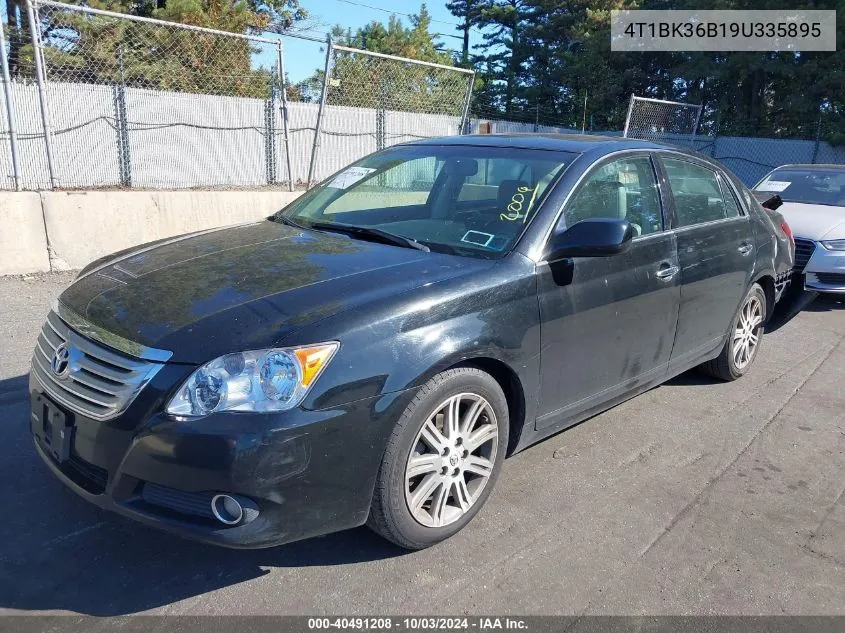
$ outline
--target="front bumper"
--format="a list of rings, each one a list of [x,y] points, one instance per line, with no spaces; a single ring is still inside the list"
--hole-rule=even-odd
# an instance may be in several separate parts
[[[845,251],[832,251],[824,248],[821,244],[817,244],[804,270],[805,276],[805,288],[811,291],[837,293],[845,293]]]
[[[413,394],[402,392],[361,400],[331,410],[313,411],[298,409],[274,415],[221,413],[197,420],[178,421],[159,412],[138,425],[132,423],[133,407],[116,419],[98,422],[67,411],[67,432],[72,439],[64,457],[54,455],[56,444],[44,419],[43,389],[37,379],[30,377],[31,410],[30,423],[37,451],[53,473],[77,494],[100,507],[187,538],[235,548],[267,547],[361,525],[366,521],[375,480],[389,430]],[[252,500],[259,512],[252,520],[233,526],[225,526],[210,515],[210,498],[219,492]]]

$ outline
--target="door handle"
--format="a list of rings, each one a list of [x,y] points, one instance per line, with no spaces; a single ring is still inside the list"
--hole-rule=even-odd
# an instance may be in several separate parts
[[[666,281],[671,280],[679,271],[679,267],[669,263],[665,262],[660,265],[656,273],[656,277],[661,280]]]
[[[738,248],[738,250],[742,255],[746,255],[750,253],[752,251],[753,247],[752,243],[747,242],[743,242]]]

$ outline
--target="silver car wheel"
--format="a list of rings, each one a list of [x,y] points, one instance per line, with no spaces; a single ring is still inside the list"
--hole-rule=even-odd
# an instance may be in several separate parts
[[[462,393],[449,398],[437,406],[422,426],[413,444],[405,469],[405,499],[411,514],[418,523],[427,527],[442,527],[458,521],[473,506],[490,479],[495,463],[498,444],[498,427],[495,413],[486,399],[474,393]]]
[[[744,369],[752,360],[758,344],[763,322],[763,308],[759,296],[752,295],[747,299],[740,312],[733,338],[733,361],[738,370]]]

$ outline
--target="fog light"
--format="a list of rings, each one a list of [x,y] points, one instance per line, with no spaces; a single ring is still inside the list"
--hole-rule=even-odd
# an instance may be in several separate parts
[[[211,503],[211,509],[216,519],[227,525],[235,525],[241,522],[244,513],[243,508],[239,501],[231,496],[223,494],[218,494],[213,497]]]

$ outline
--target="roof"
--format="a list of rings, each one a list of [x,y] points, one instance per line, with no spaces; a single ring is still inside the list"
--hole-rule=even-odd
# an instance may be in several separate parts
[[[426,139],[409,143],[416,145],[455,145],[501,147],[581,152],[602,148],[611,151],[623,149],[666,149],[679,150],[674,145],[629,138],[619,137],[572,134],[556,134],[538,133],[536,134],[479,134],[452,136]]]
[[[787,168],[792,169],[821,170],[830,170],[845,171],[845,165],[839,164],[784,164],[773,169],[778,170]]]

